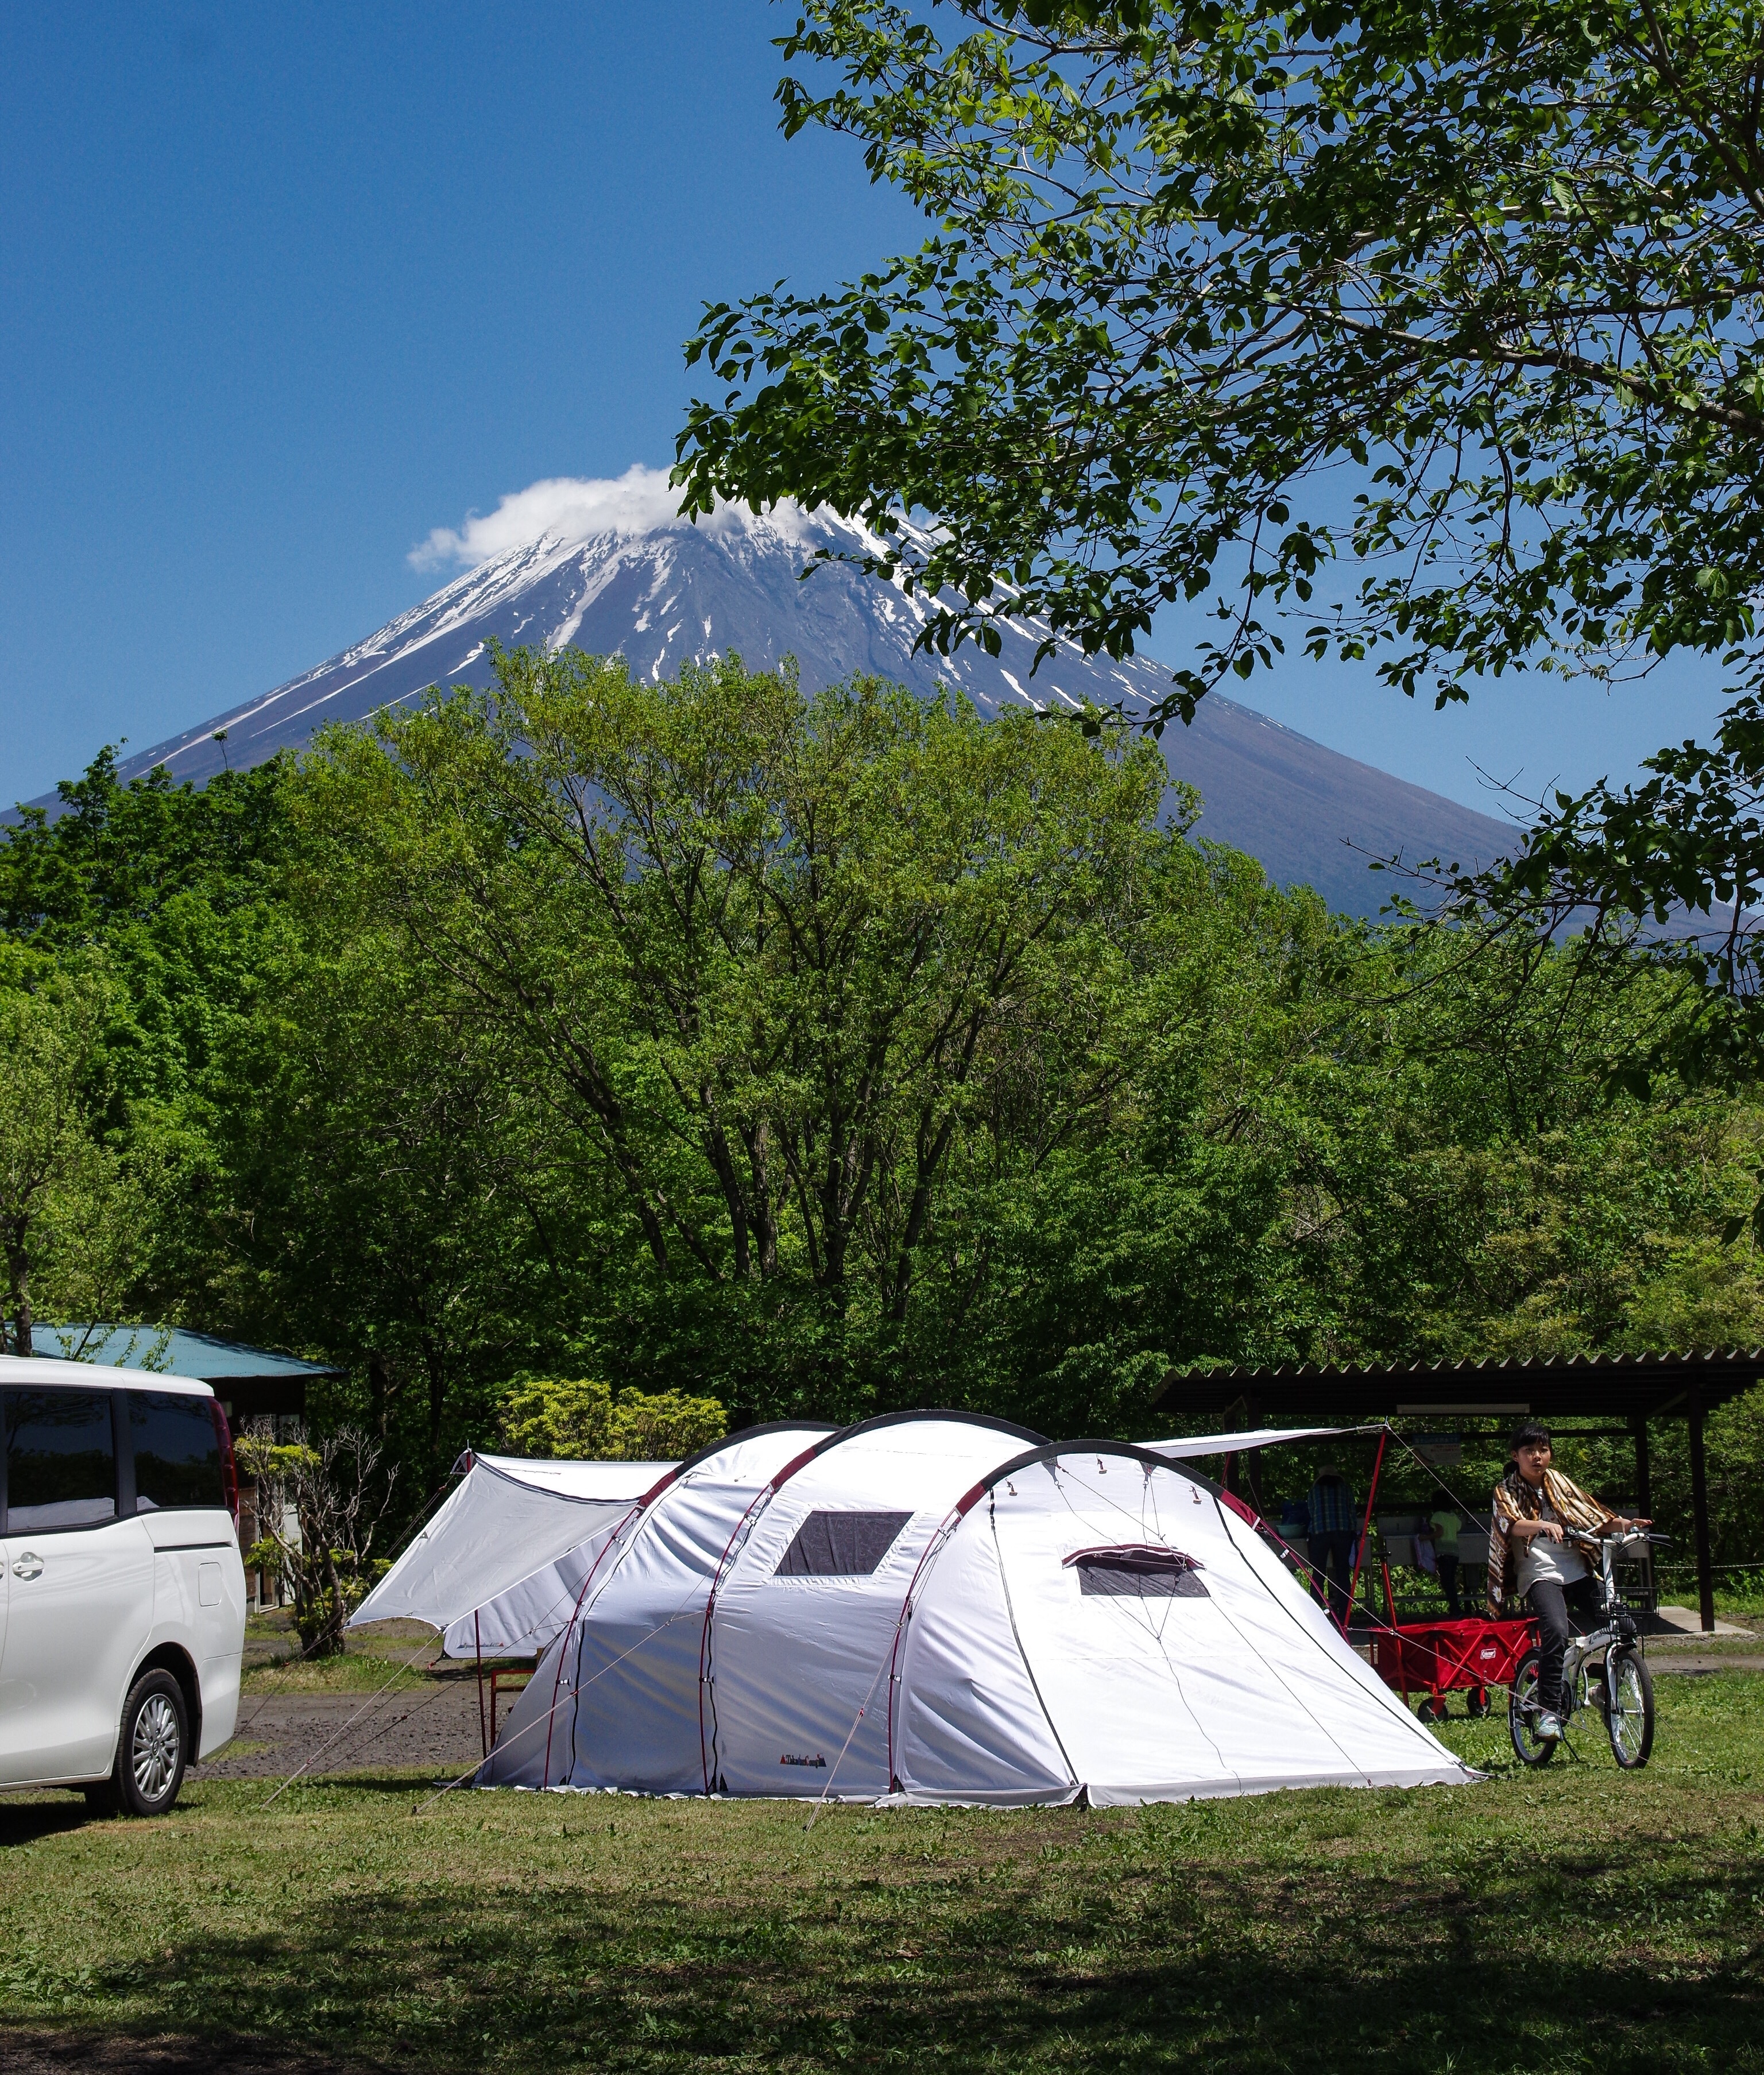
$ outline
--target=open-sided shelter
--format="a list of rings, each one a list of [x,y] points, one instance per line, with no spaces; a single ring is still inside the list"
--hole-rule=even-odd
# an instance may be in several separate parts
[[[1238,1416],[1245,1429],[1258,1429],[1265,1419],[1410,1418],[1490,1424],[1489,1431],[1504,1436],[1520,1416],[1534,1415],[1551,1423],[1559,1435],[1628,1436],[1634,1450],[1636,1511],[1651,1516],[1650,1427],[1662,1421],[1685,1421],[1690,1467],[1693,1541],[1702,1627],[1712,1632],[1715,1624],[1704,1427],[1706,1414],[1764,1380],[1764,1349],[1711,1350],[1674,1352],[1497,1358],[1414,1363],[1287,1364],[1267,1367],[1211,1368],[1173,1376],[1158,1402],[1165,1415]]]

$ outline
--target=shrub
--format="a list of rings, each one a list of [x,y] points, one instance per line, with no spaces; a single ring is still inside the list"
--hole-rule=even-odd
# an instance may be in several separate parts
[[[634,1460],[678,1460],[723,1437],[727,1428],[727,1413],[719,1401],[672,1390],[652,1394],[631,1387],[615,1393],[604,1382],[590,1380],[548,1380],[524,1377],[516,1380],[503,1404],[501,1424],[503,1442],[511,1452],[527,1456]]]

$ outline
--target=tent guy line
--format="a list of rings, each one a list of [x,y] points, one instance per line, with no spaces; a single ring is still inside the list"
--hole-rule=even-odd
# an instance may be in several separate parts
[[[567,1694],[560,1693],[542,1718],[510,1733],[505,1743],[499,1741],[496,1749],[505,1752],[532,1729],[546,1725],[565,1702],[611,1672],[689,1610],[690,1596],[675,1613],[669,1617],[579,1687],[572,1687]],[[465,1773],[446,1783],[412,1812],[416,1816],[424,1812],[445,1794],[478,1777],[485,1767],[482,1759]]]
[[[359,1721],[375,1707],[400,1678],[416,1667],[417,1659],[433,1646],[425,1640],[409,1659],[399,1664],[390,1676],[360,1708],[313,1753],[297,1771],[282,1783],[259,1806],[266,1808],[288,1788],[308,1771],[319,1758],[340,1742]],[[542,1611],[527,1631],[511,1638],[516,1642],[524,1640],[526,1634],[536,1633],[538,1624],[563,1604],[565,1600],[576,1596],[570,1594],[561,1594],[551,1605]],[[352,1618],[351,1626],[361,1621],[363,1617],[358,1609],[357,1615]],[[422,1539],[419,1537],[413,1547],[419,1546]],[[654,1465],[642,1465],[646,1468],[652,1468]],[[510,1654],[520,1654],[512,1650]]]
[[[1218,1744],[1205,1727],[1185,1691],[1182,1677],[1164,1645],[1164,1628],[1178,1604],[1173,1597],[1165,1603],[1164,1621],[1154,1626],[1145,1613],[1143,1599],[1138,1604],[1138,1618],[1144,1623],[1148,1637],[1157,1646],[1178,1696],[1196,1733],[1208,1744],[1222,1774],[1232,1770]],[[1142,1505],[1149,1482],[1149,1477],[1141,1480],[1142,1509],[1137,1518],[1109,1493],[1099,1492],[1093,1485],[1084,1489],[1105,1508],[1116,1511],[1142,1535],[1149,1531],[1170,1547],[1154,1517],[1153,1527],[1147,1530]],[[1075,1521],[1079,1518],[1068,1494],[1056,1476],[1055,1488]],[[1128,1619],[1135,1617],[1131,1605],[1126,1610]],[[1075,1472],[1071,1473],[1074,1481],[1078,1481]],[[1008,1597],[1008,1580],[1004,1587]]]
[[[373,1708],[402,1675],[416,1667],[416,1659],[432,1646],[424,1641],[410,1659],[397,1666],[390,1677],[343,1725],[314,1751],[296,1771],[288,1777],[259,1805],[259,1812],[268,1808],[290,1787],[307,1773],[319,1758],[333,1747],[359,1720]]]

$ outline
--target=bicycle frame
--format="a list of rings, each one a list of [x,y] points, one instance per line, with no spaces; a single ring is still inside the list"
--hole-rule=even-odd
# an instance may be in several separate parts
[[[1592,1537],[1571,1531],[1566,1539],[1590,1559],[1596,1551],[1596,1577],[1600,1590],[1600,1626],[1567,1639],[1563,1664],[1563,1705],[1559,1716],[1565,1729],[1576,1714],[1595,1702],[1588,1673],[1596,1662],[1599,1687],[1596,1699],[1621,1765],[1645,1763],[1652,1735],[1651,1688],[1647,1685],[1644,1653],[1637,1618],[1623,1599],[1615,1576],[1615,1563],[1624,1549],[1653,1538],[1636,1531],[1613,1537]],[[1617,1671],[1632,1659],[1639,1667],[1644,1690],[1645,1725],[1637,1756],[1625,1757],[1613,1721],[1628,1721],[1629,1708],[1615,1715]],[[1535,1721],[1545,1712],[1534,1697],[1535,1688],[1523,1697],[1516,1685],[1512,1702],[1516,1746],[1519,1740],[1518,1723]]]
[[[1588,1704],[1587,1669],[1598,1658],[1600,1679],[1606,1675],[1609,1655],[1614,1646],[1641,1648],[1639,1630],[1634,1612],[1625,1603],[1615,1577],[1615,1563],[1621,1549],[1646,1536],[1635,1535],[1593,1538],[1576,1535],[1571,1538],[1585,1555],[1596,1549],[1600,1563],[1594,1575],[1600,1588],[1602,1625],[1580,1636],[1570,1635],[1564,1657],[1563,1681],[1566,1704],[1564,1721]]]

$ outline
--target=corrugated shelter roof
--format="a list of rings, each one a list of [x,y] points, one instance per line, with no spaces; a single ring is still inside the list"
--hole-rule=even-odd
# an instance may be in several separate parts
[[[1694,1405],[1704,1414],[1764,1380],[1764,1350],[1754,1348],[1642,1354],[1582,1355],[1406,1364],[1357,1363],[1219,1367],[1174,1375],[1157,1403],[1164,1411],[1213,1415],[1243,1402],[1253,1408],[1250,1419],[1343,1414],[1389,1417],[1409,1414],[1532,1414],[1542,1417],[1609,1416],[1627,1419],[1688,1416]]]

